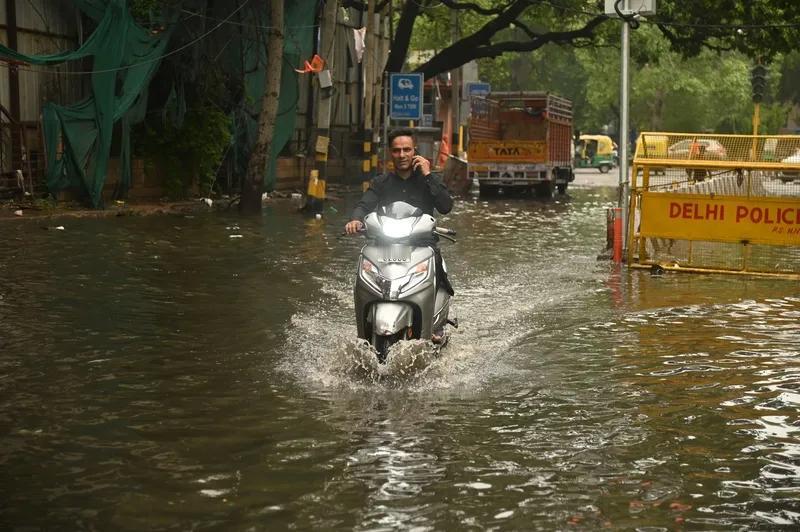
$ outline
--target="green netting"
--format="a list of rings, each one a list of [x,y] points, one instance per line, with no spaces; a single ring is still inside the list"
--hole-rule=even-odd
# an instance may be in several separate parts
[[[50,65],[89,57],[93,58],[91,96],[72,105],[45,104],[41,113],[47,154],[47,184],[51,193],[76,186],[85,190],[95,208],[100,207],[115,124],[120,123],[121,139],[121,171],[119,193],[124,194],[130,185],[130,127],[145,118],[148,84],[159,66],[174,25],[160,21],[168,30],[155,35],[136,24],[128,9],[127,0],[74,0],[77,6],[99,26],[79,49],[46,56],[25,55],[0,45],[0,56],[37,65]],[[236,174],[244,175],[255,138],[267,67],[265,54],[266,30],[270,24],[266,5],[254,2],[249,7],[256,17],[228,25],[219,37],[225,54],[223,68],[231,73],[233,78],[244,80],[244,95],[232,112],[233,163]],[[278,155],[293,134],[299,99],[298,74],[293,70],[311,55],[317,0],[287,0],[283,26],[285,41],[279,107],[264,186],[269,191],[276,181],[275,163]],[[177,79],[164,108],[162,117],[179,125],[187,109],[181,80]],[[194,3],[199,11],[206,11],[211,3],[200,1]],[[205,42],[197,45],[212,47],[214,42]],[[219,6],[229,13],[231,5]]]
[[[25,55],[0,45],[0,56],[37,65],[55,64],[91,56],[93,60],[91,96],[73,105],[63,106],[48,102],[42,111],[48,165],[47,178],[48,188],[53,192],[73,186],[83,187],[95,207],[102,206],[102,189],[105,182],[111,146],[114,124],[121,120],[122,131],[121,166],[121,186],[126,189],[130,183],[130,124],[141,118],[146,102],[146,90],[150,79],[157,68],[169,38],[170,30],[154,35],[137,25],[127,9],[126,0],[74,0],[79,8],[98,23],[98,27],[84,44],[77,50],[44,56]],[[63,144],[61,158],[58,157],[59,141]]]
[[[273,190],[276,180],[276,158],[291,138],[294,131],[299,100],[299,80],[294,68],[299,67],[311,56],[315,29],[314,22],[317,0],[287,0],[283,28],[285,38],[278,109],[273,137],[272,146],[264,181],[265,190]],[[233,164],[240,176],[245,174],[250,152],[256,140],[257,120],[265,85],[266,60],[264,43],[267,37],[263,31],[256,32],[253,38],[238,40],[238,46],[232,46],[227,50],[226,61],[228,65],[240,65],[243,71],[239,73],[245,81],[245,94],[240,108],[233,112],[232,120],[232,135],[236,148],[233,153]],[[257,24],[262,30],[270,25],[266,8],[260,13]]]

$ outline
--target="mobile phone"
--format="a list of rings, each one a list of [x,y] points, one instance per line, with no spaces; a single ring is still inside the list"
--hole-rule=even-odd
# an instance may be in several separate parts
[[[421,176],[421,169],[419,168],[419,164],[416,164],[412,162],[412,175],[417,176]],[[414,152],[414,157],[419,156],[419,152],[415,147]]]

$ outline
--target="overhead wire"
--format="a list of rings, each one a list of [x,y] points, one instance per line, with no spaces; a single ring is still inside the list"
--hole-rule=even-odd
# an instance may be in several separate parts
[[[287,30],[292,29],[299,29],[316,28],[320,26],[318,24],[308,25],[286,26],[280,28],[276,26],[268,26],[256,24],[239,22],[228,21],[226,22],[230,25],[240,26],[249,28],[270,30],[277,29],[283,29]],[[182,12],[193,16],[210,20],[219,21],[224,20],[217,17],[214,17],[185,9],[181,9]]]
[[[58,73],[69,75],[89,75],[97,73],[103,73],[116,72],[130,69],[155,62],[176,54],[199,42],[218,29],[224,24],[229,22],[231,18],[248,4],[250,0],[245,0],[242,4],[229,14],[227,18],[222,20],[215,26],[191,41],[171,51],[160,56],[136,63],[120,67],[105,69],[86,71],[63,71]],[[33,68],[27,66],[16,64],[15,66],[19,70],[42,73],[54,73],[50,70]],[[6,62],[2,62],[2,66],[10,69],[10,65]]]

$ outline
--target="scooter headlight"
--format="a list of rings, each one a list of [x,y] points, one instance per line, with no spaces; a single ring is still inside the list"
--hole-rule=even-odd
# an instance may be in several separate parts
[[[412,232],[414,225],[414,219],[404,218],[406,219],[396,219],[385,217],[381,217],[381,228],[384,235],[390,238],[398,239],[408,237]]]
[[[401,293],[407,292],[416,287],[429,278],[431,273],[433,270],[432,258],[419,263],[413,267],[405,278],[400,290]]]
[[[380,292],[381,281],[382,277],[377,266],[366,258],[362,258],[360,269],[360,276],[363,280],[377,291]]]

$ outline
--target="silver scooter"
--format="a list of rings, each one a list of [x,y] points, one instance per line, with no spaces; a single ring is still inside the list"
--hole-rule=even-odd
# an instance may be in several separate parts
[[[454,242],[455,231],[435,226],[435,219],[410,204],[399,201],[381,207],[365,217],[365,232],[369,242],[361,249],[354,290],[356,321],[359,338],[366,339],[375,349],[379,362],[385,363],[390,346],[401,340],[430,339],[435,331],[443,333],[434,345],[437,350],[445,346],[449,337],[446,328],[447,324],[457,327],[457,320],[449,319],[450,295],[437,277],[434,244],[437,236]]]

